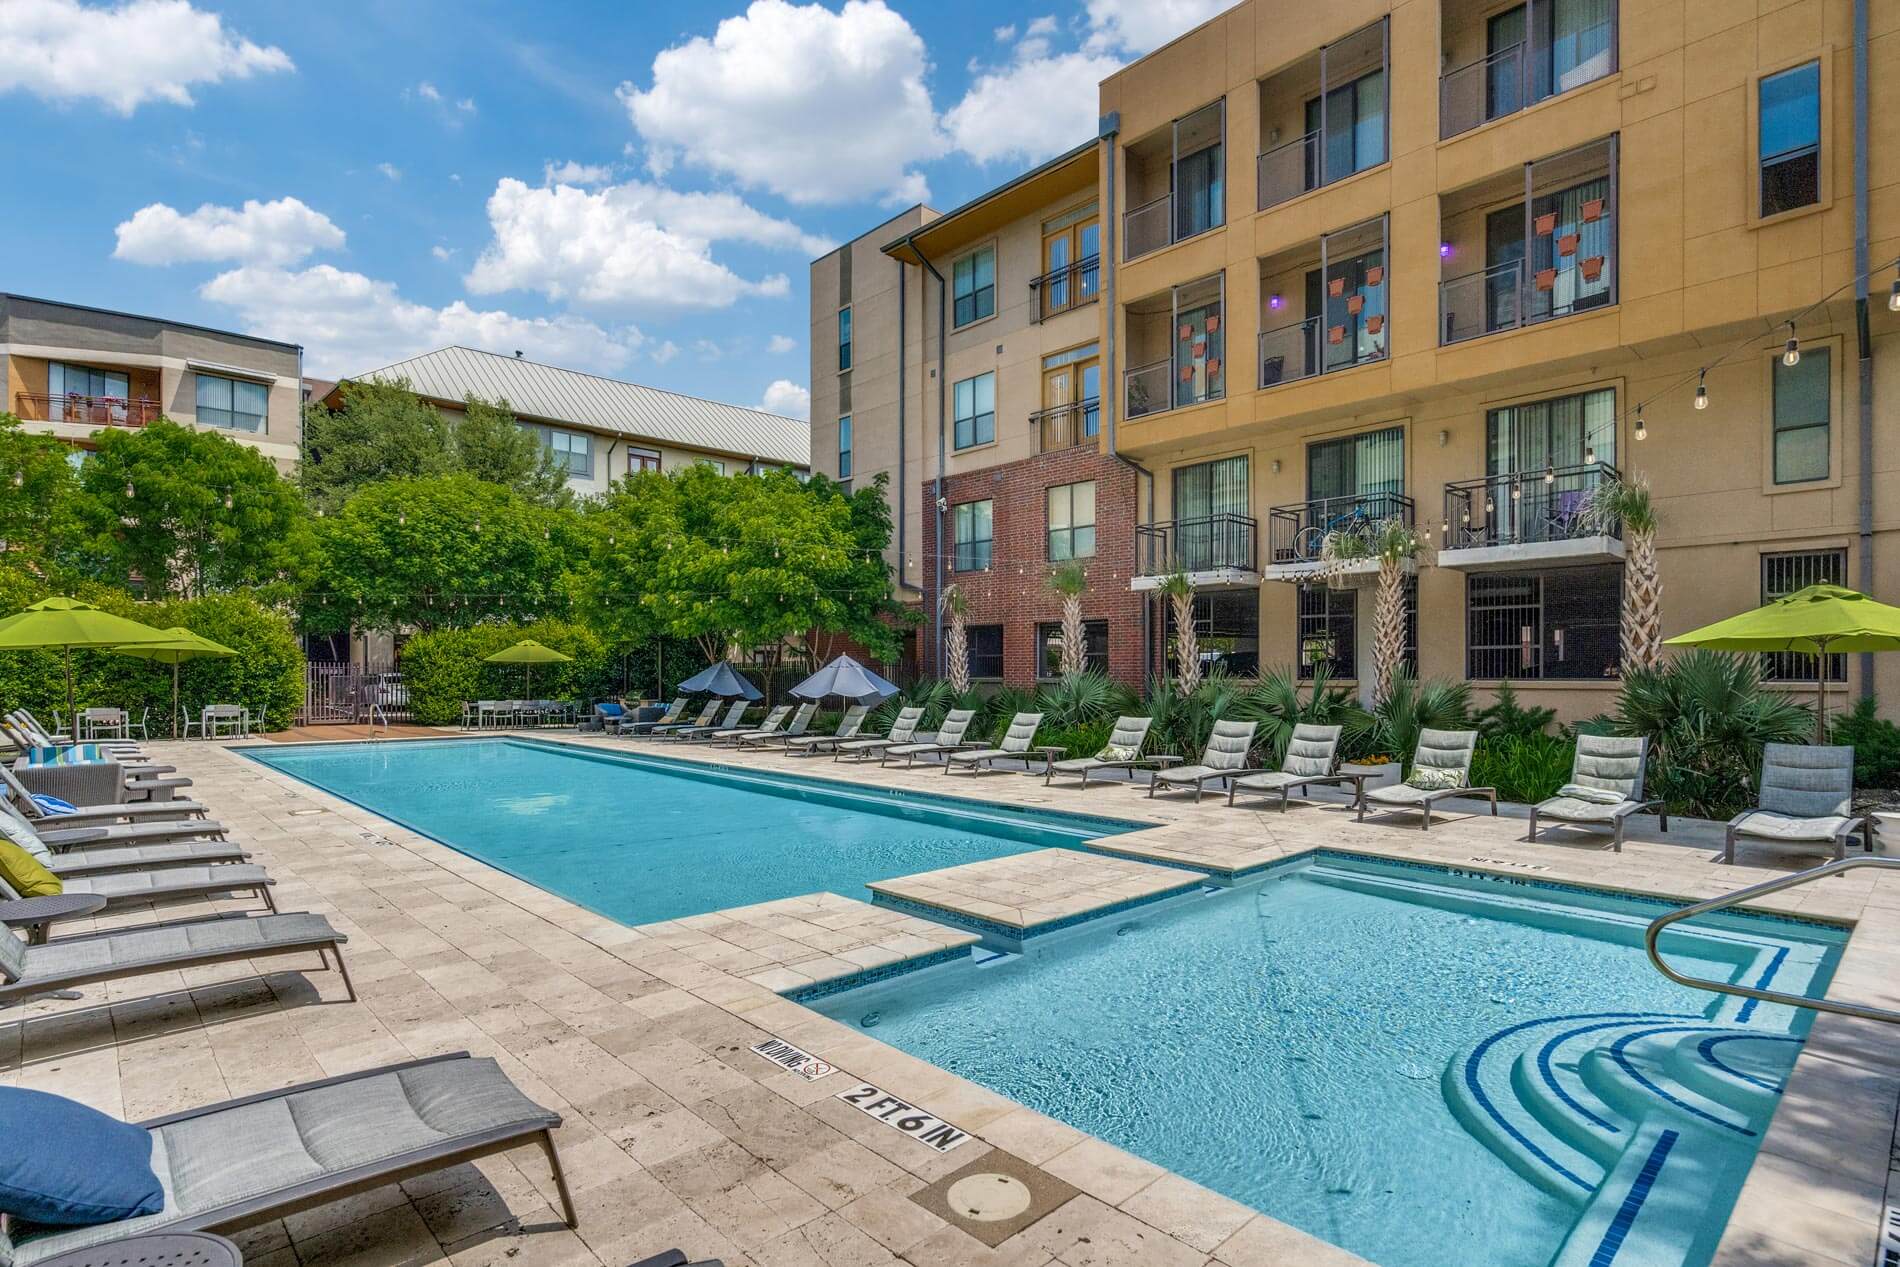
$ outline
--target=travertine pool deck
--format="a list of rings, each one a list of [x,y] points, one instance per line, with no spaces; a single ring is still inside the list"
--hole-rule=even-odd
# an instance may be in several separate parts
[[[1196,888],[1207,878],[1201,873],[1139,861],[1062,848],[1049,848],[872,883],[869,887],[878,896],[991,925],[1013,934],[1029,934],[1051,925],[1087,917]]]
[[[549,1175],[537,1154],[525,1151],[358,1197],[241,1234],[248,1259],[265,1267],[623,1264],[674,1245],[735,1267],[875,1266],[1135,1267],[1352,1264],[1354,1257],[786,1000],[778,992],[970,944],[972,935],[853,899],[819,895],[628,929],[213,744],[153,743],[154,755],[197,779],[193,789],[273,873],[281,908],[323,911],[342,930],[362,1001],[346,1004],[335,974],[271,964],[261,980],[239,966],[144,977],[0,1014],[0,1082],[60,1092],[132,1120],[319,1077],[456,1049],[493,1055],[526,1092],[566,1117],[557,1136],[582,1219],[571,1233],[553,1215]],[[1449,814],[1426,834],[1404,816],[1355,824],[1337,797],[1289,810],[1144,795],[1110,782],[1082,788],[1011,776],[948,781],[930,766],[911,771],[666,745],[663,755],[1151,822],[1153,828],[1106,840],[1130,858],[1146,849],[1178,883],[1185,867],[1232,874],[1319,846],[1694,899],[1726,892],[1816,861],[1812,852],[1749,851],[1735,868],[1715,865],[1719,828],[1676,824],[1666,838],[1641,819],[1621,856],[1578,833],[1527,844],[1522,818]],[[1719,1264],[1866,1264],[1873,1259],[1900,1098],[1900,1033],[1876,1023],[1818,1016],[1716,1257]],[[1834,997],[1900,1008],[1900,874],[1867,871],[1791,891],[1764,908],[1858,923],[1831,988]],[[909,1198],[995,1148],[1080,1193],[992,1249]],[[971,1142],[942,1154],[834,1097],[861,1078],[971,1134]],[[748,1050],[767,1035],[793,1043],[840,1067],[830,1078],[809,1083]],[[163,918],[245,907],[222,902],[165,905]],[[90,926],[147,923],[154,912],[133,907]],[[637,741],[566,736],[565,741],[636,750]]]

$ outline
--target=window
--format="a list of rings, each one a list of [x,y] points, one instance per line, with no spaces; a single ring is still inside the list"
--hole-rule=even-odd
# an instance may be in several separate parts
[[[1307,479],[1309,500],[1342,499],[1334,513],[1352,514],[1356,499],[1369,499],[1374,503],[1363,512],[1376,516],[1392,513],[1398,504],[1391,499],[1402,493],[1404,481],[1404,428],[1396,427],[1310,444],[1307,451]],[[1316,525],[1329,530],[1333,524]]]
[[[838,477],[841,481],[850,479],[853,473],[852,460],[852,418],[848,415],[840,418],[838,424]]]
[[[1004,676],[1004,648],[1003,625],[978,625],[965,627],[970,676],[979,679],[998,679]]]
[[[48,366],[48,394],[54,397],[73,395],[88,397],[101,397],[123,400],[129,396],[129,379],[126,374],[51,361]]]
[[[1491,410],[1487,415],[1487,474],[1494,476],[1538,472],[1550,465],[1560,469],[1592,463],[1616,464],[1616,410],[1614,389],[1607,389]]]
[[[593,473],[591,439],[588,435],[546,427],[543,431],[543,444],[558,466],[562,467],[570,478],[590,479]]]
[[[959,259],[953,264],[953,326],[962,326],[993,315],[995,310],[995,247],[986,246]]]
[[[852,309],[848,306],[839,310],[839,331],[838,368],[841,373],[852,369]]]
[[[1311,189],[1383,163],[1386,149],[1386,76],[1383,67],[1326,92],[1323,107],[1321,97],[1310,98],[1305,104],[1305,131],[1317,144],[1309,141],[1304,154],[1309,167],[1306,188]]]
[[[1815,584],[1845,584],[1846,552],[1841,549],[1763,555],[1761,561],[1761,600],[1764,604]],[[1815,682],[1817,669],[1816,658],[1812,654],[1777,652],[1761,655],[1762,679],[1770,681]],[[1827,680],[1835,682],[1846,681],[1846,656],[1841,653],[1828,653]]]
[[[1831,457],[1830,426],[1831,364],[1830,348],[1823,346],[1806,349],[1795,366],[1787,366],[1778,355],[1772,363],[1773,480],[1778,485],[1829,478]]]
[[[1175,297],[1174,396],[1176,408],[1222,397],[1224,393],[1223,362],[1224,358],[1223,305],[1224,276],[1216,276],[1177,288]]]
[[[1045,622],[1037,625],[1037,645],[1042,649],[1038,665],[1038,676],[1046,679],[1059,678],[1062,647],[1062,625],[1058,622]],[[1106,620],[1084,620],[1085,670],[1106,674],[1109,666],[1108,645],[1108,624]]]
[[[1164,562],[1167,567],[1194,571],[1253,567],[1253,521],[1249,516],[1248,457],[1241,455],[1176,469],[1173,475],[1174,538],[1170,546],[1172,557]]]
[[[1298,674],[1301,679],[1312,679],[1318,665],[1325,665],[1330,676],[1336,679],[1356,678],[1356,612],[1357,590],[1350,588],[1335,589],[1323,584],[1300,584],[1297,604]]]
[[[1174,196],[1174,242],[1224,225],[1224,101],[1217,101],[1174,123]]]
[[[1467,677],[1474,679],[1539,679],[1598,680],[1616,676],[1620,651],[1621,565],[1612,564],[1527,573],[1470,575],[1467,580]]]
[[[727,474],[727,465],[724,460],[701,457],[694,460],[694,464],[708,467],[718,474],[723,475]]]
[[[1095,554],[1095,519],[1096,485],[1093,480],[1049,487],[1047,491],[1047,557],[1052,563],[1090,557]]]
[[[645,448],[628,448],[628,470],[630,474],[645,471],[659,472],[662,468],[662,456],[659,450]]]
[[[1204,673],[1216,669],[1235,675],[1244,676],[1257,674],[1259,666],[1259,596],[1256,590],[1210,591],[1195,595],[1192,609]],[[1165,659],[1172,656],[1173,621],[1172,604],[1163,604],[1161,657]]]
[[[991,565],[993,526],[993,501],[985,500],[958,504],[953,508],[954,542],[953,569],[957,571],[974,571],[987,569]]]
[[[1765,218],[1820,202],[1821,78],[1818,60],[1761,78],[1758,84],[1758,120],[1760,215]]]
[[[995,375],[993,371],[957,382],[954,386],[954,447],[959,450],[993,442],[995,438]]]
[[[1100,222],[1096,203],[1090,202],[1042,225],[1044,274],[1039,283],[1039,316],[1046,316],[1096,298],[1099,290]]]
[[[196,376],[196,417],[199,424],[250,432],[264,431],[269,389],[263,384],[200,373]]]

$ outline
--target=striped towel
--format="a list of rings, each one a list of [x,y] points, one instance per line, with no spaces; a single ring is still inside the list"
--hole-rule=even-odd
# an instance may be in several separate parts
[[[17,763],[28,767],[42,767],[105,764],[111,760],[98,745],[84,744],[55,747],[37,747],[26,750]]]
[[[74,814],[78,807],[68,801],[52,795],[35,793],[31,795],[31,799],[44,816],[51,817]]]

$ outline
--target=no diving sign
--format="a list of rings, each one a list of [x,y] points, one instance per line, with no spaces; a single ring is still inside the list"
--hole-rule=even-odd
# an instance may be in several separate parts
[[[752,1046],[750,1050],[785,1069],[798,1075],[808,1081],[815,1081],[836,1071],[834,1066],[790,1044],[775,1038],[769,1038]]]
[[[939,1152],[947,1152],[970,1139],[968,1134],[871,1084],[861,1083],[852,1089],[838,1093],[836,1097]]]

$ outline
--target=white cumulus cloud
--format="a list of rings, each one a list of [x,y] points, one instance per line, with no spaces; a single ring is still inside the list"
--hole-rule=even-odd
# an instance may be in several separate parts
[[[198,9],[187,0],[128,0],[112,6],[83,5],[76,0],[0,0],[0,92],[23,90],[55,103],[94,100],[126,116],[148,101],[191,107],[193,87],[295,69],[290,57],[277,47],[263,46],[226,29],[219,14]]]
[[[662,51],[653,62],[651,87],[622,84],[619,94],[645,144],[650,172],[662,176],[676,160],[702,166],[800,203],[841,202],[876,196],[908,200],[926,193],[925,181],[912,165],[941,155],[945,148],[925,80],[927,65],[924,41],[905,19],[878,0],[848,0],[837,13],[817,3],[798,5],[782,0],[753,0],[743,14],[722,20],[711,38],[698,37]]]
[[[1094,136],[1098,128],[1098,82],[1121,67],[1114,56],[1076,51],[1048,57],[1041,36],[1024,40],[1028,55],[1006,67],[979,74],[960,102],[943,116],[943,127],[958,149],[979,162],[1035,162],[1070,149]]]
[[[664,365],[673,360],[680,352],[679,346],[671,340],[667,339],[650,349],[650,358],[657,364]]]
[[[776,379],[766,388],[759,408],[766,412],[808,421],[810,410],[810,393],[807,388],[786,379]]]
[[[795,339],[781,334],[773,334],[768,341],[768,353],[775,355],[783,355],[791,352],[798,346]]]
[[[1087,0],[1086,15],[1090,30],[1089,48],[1097,52],[1117,49],[1130,54],[1145,53],[1169,41],[1233,6],[1239,0]]]
[[[574,160],[567,160],[558,164],[552,161],[544,163],[544,185],[567,184],[585,187],[592,187],[612,183],[613,171],[609,166],[602,164],[584,164]]]
[[[828,241],[750,207],[735,195],[724,193],[684,193],[637,181],[594,191],[563,184],[538,189],[512,177],[500,180],[486,207],[494,237],[465,279],[476,294],[529,289],[555,300],[612,310],[708,310],[726,307],[748,295],[779,296],[789,293],[789,280],[781,273],[750,281],[714,259],[710,249],[715,241],[733,241],[818,255],[831,248]]]
[[[267,266],[246,266],[219,274],[199,289],[204,299],[233,308],[246,331],[304,345],[307,372],[325,378],[365,372],[443,345],[458,344],[507,354],[519,349],[536,360],[609,374],[627,363],[645,340],[634,326],[606,327],[576,316],[524,317],[500,310],[478,310],[459,300],[440,308],[402,299],[394,284],[322,264],[296,271]]]
[[[345,243],[345,233],[327,217],[292,196],[264,202],[249,199],[238,209],[206,203],[187,215],[162,202],[145,206],[117,226],[114,258],[150,265],[167,265],[185,262],[236,262],[250,264],[287,265],[299,262],[314,251],[340,249]]]

